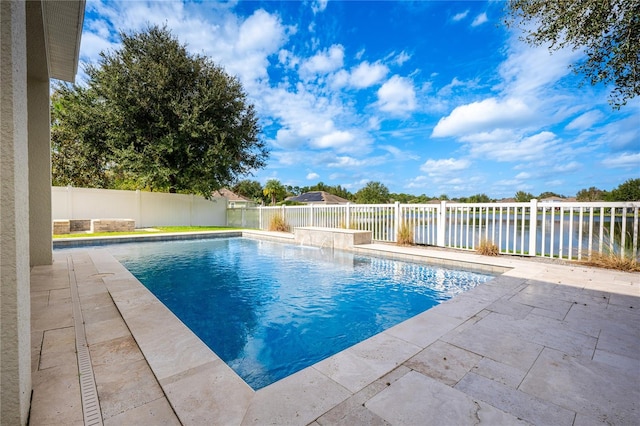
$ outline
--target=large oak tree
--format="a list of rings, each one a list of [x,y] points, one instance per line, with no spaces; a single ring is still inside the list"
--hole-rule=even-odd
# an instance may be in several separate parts
[[[524,40],[533,45],[549,44],[551,51],[565,47],[585,50],[586,59],[574,65],[574,70],[583,75],[593,85],[600,83],[611,84],[610,102],[615,108],[619,108],[632,98],[640,94],[640,0],[509,0],[507,4],[507,25],[521,25],[525,32]]]
[[[70,146],[83,146],[78,152],[101,156],[98,162],[95,158],[84,161],[85,165],[95,166],[95,175],[105,174],[111,178],[110,183],[127,180],[142,188],[198,193],[208,198],[214,190],[230,185],[240,177],[264,166],[268,154],[254,108],[248,101],[240,82],[206,57],[192,54],[164,27],[153,26],[141,32],[121,33],[121,47],[114,51],[102,52],[98,64],[86,68],[88,79],[86,86],[60,86],[54,94],[54,112],[53,139],[59,142],[52,155],[57,158]],[[54,164],[54,181],[61,181],[59,171]],[[66,108],[58,108],[66,114],[57,114],[56,102]]]

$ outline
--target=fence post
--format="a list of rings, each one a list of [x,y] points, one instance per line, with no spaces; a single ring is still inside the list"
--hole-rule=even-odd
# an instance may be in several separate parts
[[[135,216],[134,218],[136,227],[142,227],[141,206],[141,193],[139,189],[137,189],[135,193]]]
[[[537,235],[537,199],[531,199],[530,201],[529,226],[529,255],[536,257],[536,249],[537,243],[536,239]]]
[[[311,227],[315,226],[314,221],[313,207],[313,203],[309,204],[309,222]]]
[[[258,207],[259,211],[259,229],[261,230],[265,229],[263,227],[263,206],[260,206]]]
[[[189,218],[190,226],[194,226],[194,222],[193,218],[194,214],[193,209],[194,211],[194,199],[195,195],[193,194],[188,194],[190,195],[189,200]],[[226,203],[226,198],[225,201]]]
[[[286,216],[286,205],[284,204],[282,204],[281,209],[281,214],[283,219],[285,223],[289,223]]]
[[[446,225],[446,200],[442,200],[439,209],[438,213],[437,234],[437,246],[441,247],[445,247]]]
[[[348,201],[346,204],[346,212],[345,225],[346,229],[350,229],[350,204]]]
[[[67,217],[69,220],[74,219],[73,214],[73,199],[72,201],[73,195],[73,189],[71,185],[66,186],[67,191],[67,195],[66,199],[67,203]]]
[[[401,219],[400,211],[401,211],[400,207],[400,203],[399,201],[395,201],[395,212],[394,216],[395,220],[394,227],[394,239],[393,241],[397,242],[400,229]]]

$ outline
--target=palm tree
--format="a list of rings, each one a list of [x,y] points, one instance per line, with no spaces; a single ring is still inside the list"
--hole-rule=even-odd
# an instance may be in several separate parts
[[[276,179],[269,179],[265,185],[263,192],[264,195],[271,198],[271,204],[275,205],[278,199],[279,198],[283,198],[286,193],[286,188]]]

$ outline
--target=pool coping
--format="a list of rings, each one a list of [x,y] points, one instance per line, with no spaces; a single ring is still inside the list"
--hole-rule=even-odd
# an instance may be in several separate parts
[[[446,334],[461,326],[490,305],[521,288],[525,281],[548,270],[548,265],[511,257],[490,258],[472,253],[426,250],[421,247],[402,247],[383,244],[370,244],[353,248],[353,252],[421,262],[428,261],[455,267],[469,267],[501,274],[492,281],[469,291],[292,375],[257,391],[252,389],[104,248],[95,247],[87,251],[121,315],[157,379],[174,411],[183,424],[203,424],[215,419],[216,424],[308,424],[360,392],[387,377],[410,359]],[[241,236],[285,242],[293,242],[289,236],[261,231],[242,231]],[[217,237],[222,237],[223,232],[215,231]]]

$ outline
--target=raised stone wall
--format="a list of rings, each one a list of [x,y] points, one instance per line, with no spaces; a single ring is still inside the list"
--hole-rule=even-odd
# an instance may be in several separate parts
[[[135,230],[135,220],[131,219],[91,219],[91,227],[90,231],[94,233],[101,232],[130,232]]]
[[[74,219],[69,221],[70,223],[70,231],[73,232],[90,231],[91,227],[91,221],[90,219],[82,220],[78,219]]]
[[[299,244],[326,248],[347,249],[359,244],[371,244],[372,240],[372,235],[370,231],[345,229],[326,228],[314,227],[299,227],[294,229],[295,242]]]
[[[71,230],[70,227],[70,221],[68,220],[54,220],[53,223],[53,235],[69,234]]]

